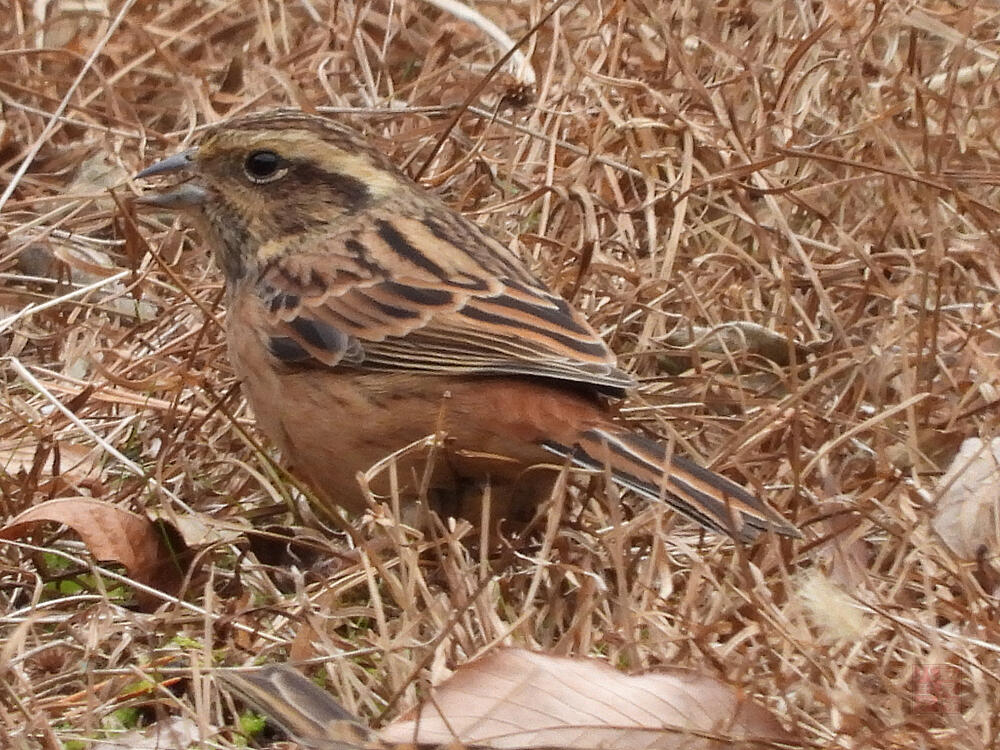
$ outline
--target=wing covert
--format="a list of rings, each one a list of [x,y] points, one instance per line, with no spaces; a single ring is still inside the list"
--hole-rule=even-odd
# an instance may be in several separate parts
[[[521,374],[585,383],[615,393],[633,385],[631,377],[616,367],[614,356],[584,318],[532,276],[509,250],[455,213],[423,219],[382,216],[325,238],[318,236],[292,253],[270,257],[260,276],[257,290],[267,309],[268,329],[266,334],[272,354],[286,363],[329,366],[345,365],[384,370],[404,370],[444,374]]]

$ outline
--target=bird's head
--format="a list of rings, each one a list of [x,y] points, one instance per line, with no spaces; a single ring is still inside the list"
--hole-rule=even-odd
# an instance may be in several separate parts
[[[137,173],[140,179],[169,174],[184,177],[182,181],[140,197],[138,204],[190,212],[216,254],[217,260],[230,281],[238,280],[263,257],[281,251],[283,245],[302,241],[310,234],[330,234],[343,219],[409,189],[410,184],[382,153],[372,147],[356,133],[327,119],[289,111],[279,111],[227,121],[206,131],[196,146],[164,159]]]

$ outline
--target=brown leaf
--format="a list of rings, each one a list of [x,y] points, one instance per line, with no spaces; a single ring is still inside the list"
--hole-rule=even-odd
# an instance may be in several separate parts
[[[464,743],[499,748],[534,748],[571,747],[575,749],[630,750],[662,748],[692,750],[731,748],[734,741],[792,739],[770,712],[746,698],[740,690],[714,677],[678,668],[630,677],[597,660],[550,656],[517,649],[500,649],[458,669],[453,676],[434,689],[425,704],[382,730],[380,737],[388,742],[447,743],[456,739]]]
[[[52,500],[39,504],[18,515],[0,530],[0,540],[13,540],[26,536],[38,522],[53,522],[66,525],[78,534],[96,560],[113,561],[124,566],[132,578],[139,582],[169,593],[177,593],[182,579],[178,565],[178,555],[184,551],[183,544],[175,535],[168,541],[164,526],[152,522],[143,516],[93,498],[78,497]],[[139,597],[144,606],[154,604],[149,598]]]
[[[64,441],[29,441],[25,439],[13,438],[0,442],[0,473],[15,477],[26,475],[30,478],[29,486],[35,491],[56,493],[85,487],[93,493],[100,482],[99,455],[93,448]]]

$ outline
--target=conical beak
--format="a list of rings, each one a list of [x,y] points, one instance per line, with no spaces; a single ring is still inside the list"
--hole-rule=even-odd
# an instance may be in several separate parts
[[[135,175],[135,179],[142,179],[158,175],[171,173],[185,170],[189,168],[197,152],[197,148],[192,148],[159,161],[144,169]]]
[[[208,197],[208,192],[202,187],[190,182],[185,182],[163,192],[143,195],[136,199],[137,203],[161,208],[174,209],[199,206],[205,203]],[[160,175],[186,171],[191,168],[197,149],[190,149],[157,162],[137,173],[135,179],[143,179]]]

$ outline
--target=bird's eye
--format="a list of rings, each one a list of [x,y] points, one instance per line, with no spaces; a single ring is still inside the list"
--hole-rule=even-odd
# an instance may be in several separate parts
[[[263,184],[280,178],[287,170],[284,160],[275,152],[268,150],[257,150],[248,155],[244,164],[244,169],[248,178],[254,183]]]

